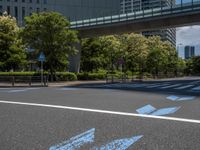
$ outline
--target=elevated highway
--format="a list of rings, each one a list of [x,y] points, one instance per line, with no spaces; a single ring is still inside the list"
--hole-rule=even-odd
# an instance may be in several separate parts
[[[160,29],[165,28],[178,27],[182,26],[199,24],[200,22],[200,1],[195,1],[191,0],[191,2],[183,3],[177,5],[173,5],[166,7],[154,8],[146,10],[138,11],[132,13],[122,14],[110,16],[106,16],[98,18],[92,18],[84,20],[80,20],[71,22],[71,29],[74,29],[79,31],[80,35],[80,37],[90,37],[106,35],[119,34],[133,32],[138,32],[148,30]]]

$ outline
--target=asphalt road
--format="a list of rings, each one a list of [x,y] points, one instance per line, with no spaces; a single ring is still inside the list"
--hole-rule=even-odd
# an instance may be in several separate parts
[[[109,150],[115,149],[146,150],[198,150],[200,147],[200,98],[196,95],[191,95],[186,92],[184,94],[167,92],[165,93],[145,91],[105,89],[75,88],[50,87],[48,88],[0,88],[0,149],[5,150],[49,150],[80,149],[86,150],[90,149]],[[174,107],[179,108],[175,111],[168,114],[155,116],[138,114],[137,109],[150,105],[157,109]],[[178,97],[180,100],[170,100],[170,98]]]

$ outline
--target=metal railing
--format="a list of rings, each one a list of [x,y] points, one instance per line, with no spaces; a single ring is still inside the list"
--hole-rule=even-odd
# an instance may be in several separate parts
[[[86,20],[73,21],[71,22],[71,26],[70,28],[74,29],[86,27],[90,27],[102,25],[107,24],[118,23],[128,21],[141,19],[155,17],[175,14],[179,14],[183,13],[190,12],[200,11],[200,0],[191,0],[191,2],[183,3],[181,0],[181,4],[179,4],[168,6],[156,8],[154,8],[146,10],[136,11],[132,13],[120,14],[119,15],[107,16],[96,18],[84,19]]]
[[[0,86],[14,86],[12,87],[17,86],[48,86],[48,80],[47,76],[45,76],[43,77],[43,81],[41,81],[41,76],[0,76]]]

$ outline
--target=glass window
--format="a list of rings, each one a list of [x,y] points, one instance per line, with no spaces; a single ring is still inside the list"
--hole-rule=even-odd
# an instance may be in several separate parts
[[[46,4],[47,4],[47,0],[43,0],[43,3]]]
[[[36,11],[38,14],[40,12],[40,8],[37,8]]]
[[[18,20],[18,7],[15,7],[14,10],[16,20],[17,18]]]
[[[3,11],[3,6],[0,5],[0,15],[2,15]]]
[[[10,6],[7,6],[7,12],[9,16],[10,14]]]
[[[24,19],[25,15],[25,7],[22,7],[22,19]]]

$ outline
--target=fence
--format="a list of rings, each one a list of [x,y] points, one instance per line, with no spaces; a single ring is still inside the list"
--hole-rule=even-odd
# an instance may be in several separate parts
[[[45,77],[44,75],[43,80],[42,82],[41,76],[0,76],[0,86],[4,86],[2,87],[7,86],[48,86],[48,80],[46,75]]]
[[[183,77],[185,75],[181,73],[175,73],[177,74],[170,72],[172,73],[166,73],[168,74],[160,73],[160,72],[156,75],[155,75],[148,73],[138,74],[134,74],[130,75],[132,74],[123,73],[119,75],[120,74],[109,74],[109,72],[106,76],[106,82],[109,83],[124,83],[137,81],[148,80],[160,79],[175,78]]]

